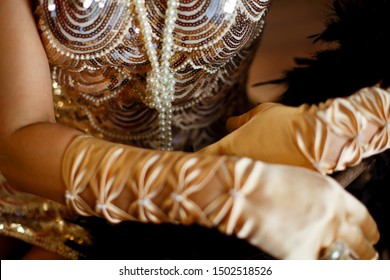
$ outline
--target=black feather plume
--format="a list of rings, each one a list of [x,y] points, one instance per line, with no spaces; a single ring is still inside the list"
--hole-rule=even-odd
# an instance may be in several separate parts
[[[335,0],[333,4],[333,11],[327,19],[326,29],[321,34],[314,36],[316,42],[330,43],[333,47],[317,53],[312,58],[302,58],[296,59],[297,67],[287,72],[281,80],[289,86],[280,102],[291,105],[298,105],[304,103],[317,103],[332,97],[348,96],[360,89],[369,86],[380,84],[384,87],[390,86],[390,0]]]

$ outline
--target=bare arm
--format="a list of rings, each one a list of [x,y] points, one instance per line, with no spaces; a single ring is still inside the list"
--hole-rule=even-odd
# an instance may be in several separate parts
[[[0,169],[9,182],[15,187],[20,190],[44,196],[63,203],[63,195],[65,187],[61,175],[61,159],[66,147],[78,132],[55,123],[51,87],[51,77],[46,55],[40,40],[29,1],[25,0],[1,0],[0,5],[0,107]]]

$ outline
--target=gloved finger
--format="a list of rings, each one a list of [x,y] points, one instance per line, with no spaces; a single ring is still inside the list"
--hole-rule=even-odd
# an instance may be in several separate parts
[[[375,244],[379,241],[380,235],[376,223],[372,217],[367,210],[365,206],[352,196],[348,196],[345,202],[346,209],[347,213],[347,219],[349,223],[358,225],[361,229],[364,236],[371,244]]]
[[[253,109],[239,116],[231,117],[227,120],[227,122],[226,127],[229,132],[231,132],[239,128],[245,124],[253,118],[254,116],[264,112],[265,111],[275,106],[281,106],[280,104],[272,103],[265,103],[257,106]]]
[[[348,254],[349,252],[353,259],[354,258],[365,260],[369,260],[377,258],[378,254],[373,245],[365,237],[359,226],[352,224],[348,223],[344,223],[339,229],[336,239],[341,241],[345,243],[346,247],[352,251],[343,253]]]

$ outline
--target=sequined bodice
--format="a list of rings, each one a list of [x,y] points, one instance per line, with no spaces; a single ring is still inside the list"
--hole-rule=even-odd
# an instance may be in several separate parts
[[[38,11],[40,28],[44,45],[52,67],[54,102],[58,121],[92,134],[113,141],[156,149],[159,145],[158,112],[147,105],[145,99],[147,95],[146,76],[151,69],[150,60],[146,53],[140,18],[136,13],[133,0],[40,0]],[[234,109],[241,108],[245,102],[245,95],[242,90],[245,85],[245,76],[254,47],[264,24],[264,16],[271,0],[180,0],[173,32],[173,54],[169,61],[175,81],[174,99],[172,103],[172,128],[174,149],[182,150],[190,143],[196,150],[219,137],[221,120],[233,113]],[[146,18],[152,28],[152,41],[159,55],[161,52],[165,13],[167,6],[167,0],[145,0]]]

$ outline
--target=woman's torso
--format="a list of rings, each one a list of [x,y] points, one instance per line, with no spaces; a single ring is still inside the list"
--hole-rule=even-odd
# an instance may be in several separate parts
[[[107,140],[155,149],[159,147],[159,113],[154,109],[149,108],[144,99],[148,94],[146,87],[147,73],[151,71],[150,59],[146,53],[144,35],[140,21],[140,14],[135,12],[134,1],[126,0],[83,0],[41,0],[38,9],[39,23],[45,48],[53,70],[53,89],[57,119],[61,122]],[[246,110],[245,82],[246,72],[264,23],[263,19],[271,0],[180,0],[173,32],[173,54],[170,60],[170,68],[174,74],[175,84],[174,99],[172,103],[173,114],[172,118],[173,148],[177,150],[189,149],[196,150],[214,141],[223,135],[223,123],[226,116]],[[152,28],[153,43],[157,50],[157,54],[161,55],[162,41],[165,26],[164,21],[167,0],[146,1],[147,20]]]

